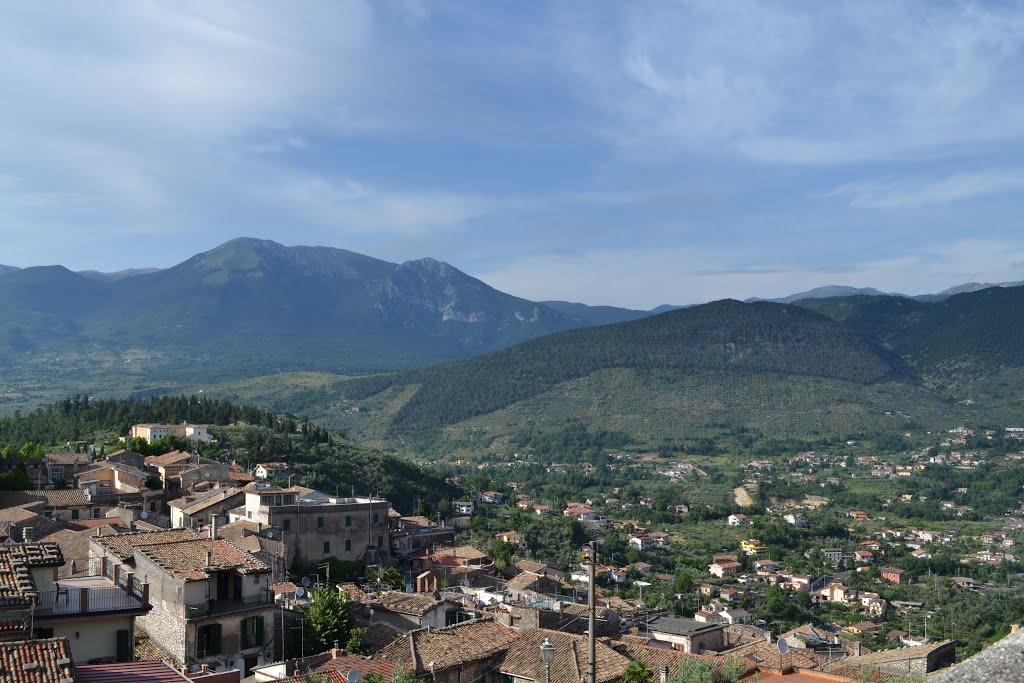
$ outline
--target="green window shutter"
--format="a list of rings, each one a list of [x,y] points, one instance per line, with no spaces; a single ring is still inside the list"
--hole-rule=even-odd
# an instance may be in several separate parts
[[[242,649],[245,649],[251,646],[250,637],[248,628],[249,622],[249,618],[243,618],[240,622],[241,644]]]
[[[196,657],[200,659],[204,658],[206,655],[207,645],[209,637],[209,630],[207,626],[202,626],[197,629],[196,648]]]
[[[222,627],[220,623],[211,625],[212,636],[208,654],[213,655],[217,655],[221,654],[221,635]]]
[[[256,617],[255,630],[255,646],[262,646],[264,641],[264,616],[261,616]]]
[[[118,662],[127,662],[132,661],[131,642],[131,632],[127,629],[121,629],[116,632],[116,657]]]

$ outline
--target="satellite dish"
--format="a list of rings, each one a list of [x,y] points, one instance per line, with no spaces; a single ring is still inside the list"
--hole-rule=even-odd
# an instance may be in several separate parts
[[[789,651],[788,641],[784,639],[780,639],[777,643],[778,649],[780,654],[784,655]]]
[[[272,539],[273,537],[273,532],[272,530],[268,530],[266,534],[266,537]]]
[[[144,510],[143,510],[140,515],[140,518],[144,520],[148,518],[148,512]]]
[[[302,598],[305,596],[306,592],[305,588],[301,587],[297,587],[295,591],[295,597],[298,598]]]
[[[359,673],[354,670],[349,670],[346,676],[348,683],[357,683],[359,679]]]
[[[414,588],[412,584],[407,584],[406,587],[405,592],[409,594],[413,593],[414,592]]]
[[[307,576],[302,578],[302,583],[301,581],[303,587],[307,587],[311,584],[309,577]]]
[[[209,471],[203,473],[205,478],[210,478],[211,475]]]

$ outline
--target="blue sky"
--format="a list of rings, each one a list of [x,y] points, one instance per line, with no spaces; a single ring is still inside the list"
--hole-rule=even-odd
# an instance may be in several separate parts
[[[508,3],[459,1],[22,3],[0,0],[0,263],[19,266],[59,263],[74,269],[164,268],[240,235],[344,248],[397,262],[431,255],[518,296],[638,307],[784,294],[832,283],[914,293],[936,291],[962,282],[1024,280],[1024,6],[1017,2],[609,2]]]

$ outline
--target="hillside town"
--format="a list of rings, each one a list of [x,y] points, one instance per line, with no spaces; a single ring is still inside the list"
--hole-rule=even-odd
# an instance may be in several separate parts
[[[971,469],[996,458],[983,449],[965,448],[973,430],[955,429],[934,447],[897,457],[806,452],[792,458],[748,461],[738,468],[746,491],[764,490],[776,479],[809,491],[789,499],[740,497],[710,515],[691,501],[634,495],[620,487],[576,501],[544,500],[514,476],[486,491],[459,484],[465,496],[433,510],[423,501],[417,514],[402,514],[383,496],[330,494],[307,487],[284,459],[244,465],[199,454],[216,439],[204,425],[133,425],[129,443],[166,443],[173,436],[189,447],[152,456],[82,444],[35,458],[3,458],[0,466],[29,476],[28,490],[0,491],[0,576],[2,583],[0,667],[10,681],[91,681],[114,669],[127,682],[136,670],[163,680],[301,681],[310,671],[338,681],[350,671],[391,679],[527,681],[549,672],[554,681],[577,681],[589,673],[588,640],[593,636],[596,681],[619,681],[633,665],[665,680],[689,666],[734,671],[734,680],[802,675],[804,680],[920,679],[958,660],[957,615],[942,609],[944,600],[999,592],[1024,529],[1019,503],[995,524],[979,518],[977,534],[964,532],[963,517],[978,518],[964,486],[936,503],[941,516],[926,525],[908,523],[893,511],[927,497],[903,492],[858,509],[838,509],[831,499],[854,479],[908,483],[938,464]],[[640,454],[610,454],[607,467],[621,474],[633,468],[674,483],[707,480],[715,466]],[[324,595],[337,595],[350,622],[344,642],[323,640],[311,611]],[[513,474],[536,456],[516,454],[485,463],[455,462],[465,472],[500,468]],[[705,555],[690,548],[696,519],[718,539]],[[803,542],[824,518],[840,527],[821,535],[842,540],[831,545]],[[543,546],[549,530],[569,530],[559,562]],[[952,561],[953,571],[941,574],[937,560]],[[570,466],[553,463],[543,468],[554,474]],[[549,646],[557,653],[549,663],[541,656]]]

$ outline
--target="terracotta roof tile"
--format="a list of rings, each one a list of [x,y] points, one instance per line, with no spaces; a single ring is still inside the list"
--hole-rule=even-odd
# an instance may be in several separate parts
[[[518,677],[540,681],[545,679],[545,667],[540,654],[540,646],[546,638],[556,647],[551,667],[551,681],[577,681],[586,676],[588,670],[587,637],[543,629],[527,629],[520,634],[496,660],[495,670]],[[607,683],[618,680],[630,663],[629,659],[602,642],[596,642],[595,647],[598,683]]]
[[[209,571],[237,570],[241,574],[271,573],[270,567],[251,554],[226,541],[199,538],[192,540],[143,547],[136,549],[173,577],[185,581],[201,581],[209,578]]]
[[[0,644],[0,680],[10,683],[74,683],[75,671],[67,638],[56,638],[40,640],[4,642]]]
[[[32,578],[30,569],[34,567],[61,566],[65,563],[59,546],[54,543],[32,543],[28,544],[6,545],[0,546],[0,607],[20,607],[30,605],[37,590]]]
[[[188,529],[170,529],[166,530],[124,533],[96,539],[96,543],[123,562],[133,558],[135,549],[156,545],[189,541],[200,538],[198,534]]]
[[[489,558],[487,554],[472,546],[464,545],[465,546],[452,547],[439,549],[436,554],[440,556],[446,556],[466,560],[480,560]]]
[[[75,488],[73,489],[59,489],[43,490],[33,493],[36,497],[44,499],[49,507],[83,507],[87,505],[85,497],[85,490]]]
[[[377,595],[376,600],[384,609],[394,612],[417,616],[422,616],[428,613],[439,605],[447,601],[436,598],[432,594],[414,593],[407,593],[396,591],[387,591]]]
[[[516,637],[515,631],[490,619],[480,619],[440,629],[431,630],[421,629],[411,632],[382,649],[379,654],[381,658],[401,665],[404,670],[417,674],[429,672],[429,662],[434,662],[437,671],[463,663],[487,659],[504,650]]]
[[[319,673],[324,673],[335,671],[345,674],[349,671],[357,671],[360,675],[360,681],[372,674],[378,674],[388,681],[392,680],[396,666],[393,662],[378,659],[348,654],[332,657],[332,658],[315,670]]]
[[[152,456],[146,457],[145,462],[146,465],[157,467],[164,467],[175,464],[187,462],[192,456],[190,453],[178,451],[171,451],[169,453],[157,456]]]
[[[62,452],[60,453],[54,453],[46,454],[45,459],[49,464],[62,465],[82,465],[89,464],[90,460],[90,456],[86,453]]]
[[[73,529],[79,530],[94,529],[106,526],[123,529],[127,530],[128,527],[122,519],[118,517],[110,517],[106,518],[86,519],[73,520],[66,523]]]
[[[701,655],[687,653],[662,647],[652,646],[631,641],[624,638],[613,645],[617,651],[631,660],[640,661],[653,672],[657,673],[662,666],[668,666],[670,678],[676,673],[682,661],[688,659],[695,659],[707,662],[716,670],[720,671],[728,656]],[[748,671],[756,667],[748,661],[744,661]],[[742,660],[741,655],[733,655],[738,659]],[[765,642],[762,638],[760,642]]]

